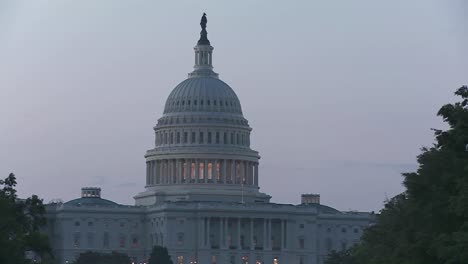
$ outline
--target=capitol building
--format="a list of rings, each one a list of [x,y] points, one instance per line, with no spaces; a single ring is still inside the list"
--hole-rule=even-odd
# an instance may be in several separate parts
[[[259,168],[260,155],[250,147],[251,126],[243,114],[240,101],[233,89],[219,78],[212,65],[213,49],[207,36],[205,14],[200,24],[202,28],[198,42],[194,48],[195,58],[194,69],[187,78],[175,87],[167,98],[162,115],[154,126],[155,144],[145,153],[146,173],[144,190],[134,196],[135,205],[122,205],[103,198],[99,187],[83,187],[81,197],[64,203],[54,203],[47,205],[47,230],[57,263],[70,263],[85,251],[108,252],[116,251],[128,254],[134,263],[147,263],[153,245],[166,246],[175,264],[264,264],[323,264],[329,251],[346,249],[358,242],[364,229],[374,221],[374,214],[366,212],[343,212],[321,204],[319,194],[303,194],[299,205],[271,203],[271,196],[260,191],[261,175]]]

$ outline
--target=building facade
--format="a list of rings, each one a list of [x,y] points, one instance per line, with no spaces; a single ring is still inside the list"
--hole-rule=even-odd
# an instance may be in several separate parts
[[[310,194],[302,195],[302,203],[298,205],[270,203],[270,195],[260,192],[259,161],[260,157],[257,151],[250,148],[250,134],[252,129],[243,114],[240,102],[234,90],[219,78],[212,65],[213,49],[207,36],[205,14],[200,24],[202,28],[199,41],[195,47],[195,66],[188,78],[175,87],[167,99],[162,116],[154,127],[155,137],[154,147],[146,152],[146,184],[144,190],[135,196],[135,206],[121,205],[102,198],[100,188],[83,188],[81,198],[63,203],[47,204],[47,229],[58,263],[70,263],[81,253],[87,251],[110,252],[114,251],[127,253],[135,263],[146,263],[153,246],[158,245],[167,247],[175,264],[199,263],[204,264],[272,263],[322,264],[329,250],[341,250],[349,247],[358,241],[363,231],[374,219],[373,213],[357,212],[343,212],[320,204],[320,195]]]

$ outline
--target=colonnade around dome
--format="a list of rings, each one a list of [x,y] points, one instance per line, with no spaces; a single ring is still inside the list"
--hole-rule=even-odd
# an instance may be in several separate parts
[[[258,177],[259,173],[258,168],[258,162],[254,162],[242,160],[220,159],[222,160],[212,159],[163,159],[159,160],[147,161],[147,173],[146,186],[166,184],[187,184],[191,183],[202,184],[208,184],[212,183],[221,184],[233,184],[240,185],[259,186],[259,182]]]

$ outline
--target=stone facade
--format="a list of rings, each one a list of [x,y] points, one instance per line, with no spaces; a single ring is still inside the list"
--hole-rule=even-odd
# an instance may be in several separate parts
[[[260,191],[259,163],[260,157],[257,151],[250,149],[250,134],[252,130],[242,112],[240,101],[232,88],[222,81],[212,69],[213,48],[207,40],[207,33],[203,27],[200,40],[195,48],[195,67],[186,80],[176,86],[167,99],[163,115],[155,125],[155,146],[146,153],[146,182],[144,191],[135,196],[135,206],[121,205],[102,198],[100,188],[82,188],[82,197],[65,203],[47,204],[48,223],[47,228],[58,263],[72,262],[80,253],[89,250],[103,252],[117,251],[127,253],[135,263],[145,263],[154,244],[167,247],[175,264],[201,263],[205,264],[272,263],[322,264],[328,251],[348,248],[359,240],[363,230],[374,220],[373,213],[351,212],[342,212],[320,204],[320,196],[316,194],[305,194],[300,205],[270,203],[270,196]]]

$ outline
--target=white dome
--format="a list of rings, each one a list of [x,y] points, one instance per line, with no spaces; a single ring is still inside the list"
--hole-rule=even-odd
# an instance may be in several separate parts
[[[176,112],[223,112],[234,113],[242,115],[241,105],[237,96],[231,87],[224,82],[217,78],[209,77],[193,77],[185,80],[175,87],[166,101],[164,112],[164,114]]]

